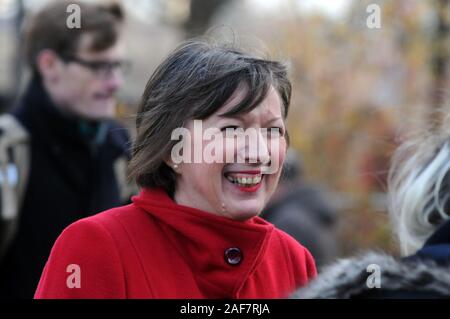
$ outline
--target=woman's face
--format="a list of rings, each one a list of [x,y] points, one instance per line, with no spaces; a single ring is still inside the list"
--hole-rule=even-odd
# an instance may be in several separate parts
[[[250,112],[229,117],[222,116],[243,98],[244,89],[237,90],[230,100],[211,116],[205,120],[201,121],[201,131],[199,127],[200,121],[191,121],[185,125],[191,136],[191,141],[185,141],[183,152],[189,151],[192,160],[200,145],[202,158],[178,164],[177,173],[176,189],[174,198],[178,204],[195,208],[238,220],[245,220],[259,214],[266,204],[277,186],[286,152],[285,126],[280,98],[275,89],[271,88],[263,102]],[[205,132],[209,132],[210,136],[205,139]],[[215,160],[210,160],[213,155]]]

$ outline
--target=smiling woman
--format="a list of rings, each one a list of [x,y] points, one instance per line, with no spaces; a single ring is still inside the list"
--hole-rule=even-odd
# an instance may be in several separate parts
[[[285,122],[290,101],[291,87],[284,64],[247,54],[237,49],[198,41],[191,41],[180,46],[158,67],[147,84],[138,113],[136,123],[137,132],[129,174],[143,188],[131,205],[113,209],[75,223],[66,229],[55,244],[36,293],[37,298],[282,298],[317,274],[311,253],[292,238],[258,216],[264,208],[277,186],[288,143]],[[177,142],[171,138],[174,131],[182,127],[194,138],[183,141],[182,153],[199,146],[202,151],[211,146],[202,138],[207,130],[214,132],[213,148],[222,155],[215,161],[177,161],[171,156]],[[79,265],[78,288],[68,285],[66,269],[69,264]],[[195,122],[201,120],[201,134],[195,134]],[[243,138],[239,132],[250,132],[250,139]],[[262,134],[268,130],[275,134]]]
[[[286,143],[284,135],[269,135],[264,137],[261,131],[267,129],[266,124],[278,125],[283,132],[285,127],[282,115],[284,107],[281,102],[278,94],[271,84],[260,103],[255,103],[254,108],[238,115],[230,116],[226,114],[245,99],[245,95],[249,94],[248,84],[243,84],[244,88],[238,87],[229,100],[212,115],[203,121],[203,127],[207,129],[215,128],[219,129],[225,127],[227,131],[225,135],[217,134],[213,144],[222,146],[220,154],[224,154],[222,160],[212,163],[204,161],[197,163],[183,162],[176,171],[177,177],[174,197],[177,203],[222,215],[235,219],[244,220],[259,214],[276,188],[281,171],[279,163],[284,161],[286,150]],[[208,146],[194,131],[194,149],[196,140],[200,140],[202,148]],[[193,131],[192,121],[188,121],[186,127]],[[221,137],[226,139],[225,143],[220,143]],[[167,161],[171,167],[173,158]],[[228,142],[232,136],[233,143]],[[242,134],[235,134],[240,130]],[[270,167],[275,163],[276,167]]]

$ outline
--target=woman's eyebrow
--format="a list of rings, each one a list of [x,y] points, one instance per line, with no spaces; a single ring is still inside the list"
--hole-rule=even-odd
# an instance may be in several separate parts
[[[241,122],[245,122],[245,119],[239,114],[228,115],[225,113],[221,114],[218,114],[218,117],[221,118],[235,119],[241,121]],[[264,126],[266,126],[270,124],[279,120],[283,120],[283,118],[281,117],[275,117],[265,122]]]
[[[227,112],[220,114],[218,114],[218,117],[223,118],[228,118],[237,119],[242,121],[243,120],[241,115],[239,114],[230,114],[232,115],[227,114]]]

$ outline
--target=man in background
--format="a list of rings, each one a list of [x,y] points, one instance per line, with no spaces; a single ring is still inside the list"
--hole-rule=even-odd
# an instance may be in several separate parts
[[[32,18],[27,28],[25,41],[27,61],[32,71],[30,83],[18,106],[9,117],[28,134],[29,158],[24,193],[17,197],[22,199],[18,206],[15,231],[0,261],[0,298],[32,298],[53,243],[65,227],[79,219],[122,204],[120,182],[124,176],[124,165],[129,157],[128,149],[129,143],[125,129],[113,121],[116,103],[115,94],[122,85],[122,75],[124,47],[120,37],[124,17],[122,10],[117,4],[103,5],[73,1],[53,1]],[[80,10],[80,28],[68,25],[68,6],[76,4]],[[19,179],[25,175],[19,170],[17,175]]]

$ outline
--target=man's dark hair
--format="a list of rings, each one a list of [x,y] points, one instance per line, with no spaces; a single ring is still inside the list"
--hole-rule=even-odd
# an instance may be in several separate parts
[[[25,29],[25,51],[27,63],[31,67],[33,71],[36,71],[36,61],[37,57],[42,50],[47,49],[52,50],[61,57],[70,56],[76,53],[81,35],[88,33],[93,34],[93,39],[91,45],[90,50],[95,51],[101,51],[112,47],[116,42],[119,36],[120,28],[124,18],[123,12],[120,6],[116,3],[105,5],[69,0],[71,1],[59,1],[53,1],[47,5],[35,15],[30,20]],[[71,4],[77,4],[80,8],[81,22],[81,28],[69,28],[67,25],[67,19],[71,13],[66,12],[67,8]]]
[[[172,197],[174,193],[176,175],[164,161],[171,154],[171,150],[177,141],[171,141],[172,130],[186,125],[190,119],[206,119],[221,108],[239,88],[244,88],[244,97],[224,115],[228,116],[251,112],[264,100],[270,88],[274,87],[280,98],[283,116],[286,119],[291,95],[291,84],[287,76],[287,71],[284,64],[247,54],[238,49],[197,40],[183,43],[163,61],[150,78],[146,86],[139,108],[136,121],[137,134],[133,149],[133,155],[129,168],[130,177],[135,179],[139,186],[148,188],[163,187]]]

